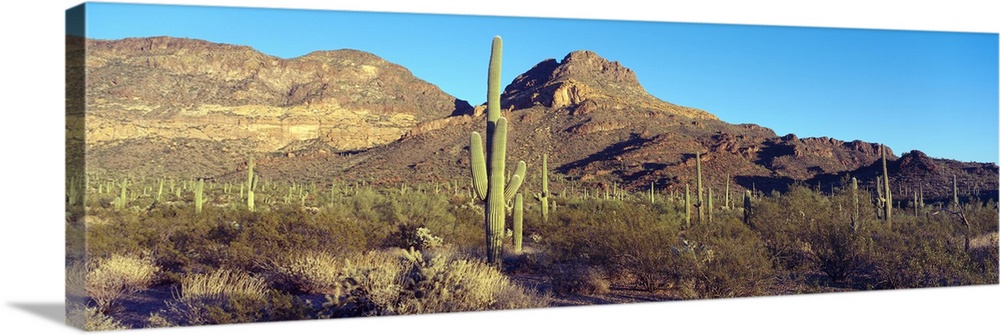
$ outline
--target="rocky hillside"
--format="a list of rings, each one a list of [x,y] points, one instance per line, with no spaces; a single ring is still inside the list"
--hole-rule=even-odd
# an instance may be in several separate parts
[[[636,80],[633,72],[620,64],[606,60],[589,50],[569,53],[560,63],[547,59],[513,80],[502,95],[504,114],[510,120],[508,162],[524,159],[530,168],[528,188],[537,180],[541,154],[548,153],[550,167],[568,182],[559,184],[602,189],[618,184],[636,190],[647,189],[652,182],[659,189],[678,191],[695,182],[695,152],[700,152],[707,186],[722,190],[728,178],[734,192],[748,187],[765,191],[786,189],[791,183],[853,172],[876,164],[879,156],[879,144],[858,141],[844,141],[827,138],[799,138],[792,134],[779,136],[769,129],[751,124],[729,124],[702,110],[670,104],[648,94]],[[278,175],[294,175],[321,180],[334,176],[391,183],[460,180],[468,175],[468,136],[471,131],[484,132],[485,118],[480,105],[472,115],[459,115],[424,123],[395,143],[348,157],[331,157],[306,151],[294,159],[278,159],[270,165]],[[996,179],[995,167],[984,165],[985,177]],[[896,161],[896,156],[887,148],[889,160]],[[875,179],[875,174],[859,177]]]
[[[369,53],[353,50],[320,51],[292,59],[283,59],[263,54],[249,47],[213,43],[199,40],[164,37],[86,41],[86,75],[87,137],[98,167],[128,168],[129,164],[102,165],[150,145],[172,148],[187,146],[204,147],[208,153],[223,154],[239,151],[275,152],[299,145],[301,141],[317,141],[332,150],[362,150],[394,141],[421,122],[469,112],[470,105],[443,92],[436,86],[416,78],[406,69]]]

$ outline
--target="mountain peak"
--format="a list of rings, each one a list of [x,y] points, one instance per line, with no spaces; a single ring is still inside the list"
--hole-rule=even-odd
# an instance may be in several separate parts
[[[581,50],[572,52],[565,56],[554,74],[556,78],[565,77],[581,77],[587,79],[592,79],[586,81],[598,81],[590,84],[612,84],[618,88],[623,88],[643,90],[636,77],[635,73],[630,69],[623,66],[618,61],[610,61],[600,56],[596,52],[585,50]]]
[[[502,97],[502,105],[506,108],[521,109],[542,106],[552,109],[565,109],[574,111],[586,102],[586,110],[617,110],[634,107],[644,110],[662,111],[691,118],[718,119],[715,116],[700,110],[675,105],[661,100],[649,94],[640,84],[634,71],[615,61],[610,61],[589,50],[578,50],[568,54],[559,62],[553,59],[546,59],[517,77],[506,87]]]

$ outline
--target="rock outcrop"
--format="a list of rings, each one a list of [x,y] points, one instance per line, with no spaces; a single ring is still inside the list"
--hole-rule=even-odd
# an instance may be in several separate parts
[[[472,106],[443,92],[436,86],[416,78],[404,67],[390,63],[372,54],[355,50],[318,51],[297,58],[283,59],[263,54],[249,47],[213,43],[199,40],[165,37],[112,40],[88,40],[86,45],[87,83],[87,137],[89,145],[108,145],[137,139],[164,140],[179,138],[213,140],[243,140],[251,142],[253,150],[264,152],[277,151],[295,141],[318,140],[337,150],[361,150],[395,141],[419,123],[468,112]]]

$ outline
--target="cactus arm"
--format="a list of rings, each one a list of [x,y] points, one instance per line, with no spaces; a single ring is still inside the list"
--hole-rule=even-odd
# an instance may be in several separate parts
[[[485,200],[487,195],[488,185],[486,166],[486,162],[483,147],[481,135],[477,132],[473,132],[470,139],[471,169],[473,179],[473,183],[476,195],[481,200]]]
[[[511,200],[518,191],[520,187],[523,182],[526,172],[526,165],[524,161],[519,161],[514,173],[514,174],[508,184],[505,188],[504,193],[505,200]]]

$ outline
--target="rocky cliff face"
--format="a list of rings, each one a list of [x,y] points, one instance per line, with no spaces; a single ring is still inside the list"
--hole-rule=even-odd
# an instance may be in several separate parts
[[[638,81],[634,72],[621,64],[603,58],[591,51],[576,51],[566,55],[560,63],[551,58],[541,62],[528,71],[514,79],[512,83],[506,87],[501,105],[508,108],[519,109],[542,106],[552,109],[564,109],[583,114],[599,110],[618,112],[630,110],[638,110],[662,112],[691,118],[718,119],[713,115],[697,109],[679,106],[660,100],[646,92]]]
[[[471,106],[441,91],[435,86],[416,78],[406,69],[369,53],[353,50],[320,51],[292,59],[282,59],[266,55],[247,47],[168,37],[134,38],[113,41],[89,40],[86,45],[87,83],[86,97],[88,145],[114,145],[138,139],[169,141],[173,139],[199,139],[211,141],[241,140],[250,142],[251,150],[265,152],[278,151],[297,141],[317,140],[336,150],[360,150],[393,142],[419,123],[459,113],[467,113]]]

